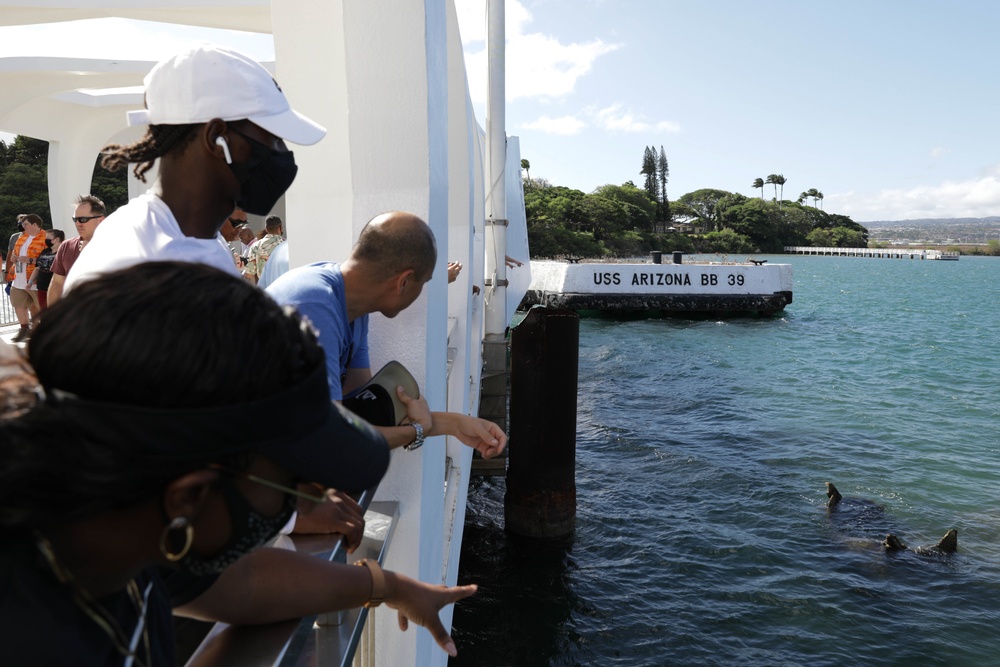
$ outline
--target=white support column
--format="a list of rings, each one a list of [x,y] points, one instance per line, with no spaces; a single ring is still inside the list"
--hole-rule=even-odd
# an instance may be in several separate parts
[[[507,222],[504,172],[506,160],[505,107],[505,21],[504,0],[487,0],[488,17],[487,22],[487,43],[489,67],[487,120],[486,209],[486,275],[488,282],[489,306],[486,312],[486,336],[502,336],[508,323],[506,316],[506,226]]]
[[[294,108],[324,126],[328,134],[314,146],[292,146],[299,171],[294,183],[285,196],[285,218],[288,228],[290,266],[294,267],[322,260],[343,261],[348,255],[356,237],[355,202],[352,186],[351,121],[358,122],[348,116],[350,97],[348,89],[344,2],[340,0],[272,0],[271,9],[276,68],[275,77]]]
[[[330,0],[272,0],[272,22],[275,36],[276,78],[294,107],[328,128],[328,135],[314,147],[294,147],[299,174],[286,196],[291,265],[326,259],[344,260],[363,226],[371,217],[388,210],[408,210],[428,221],[436,237],[439,255],[434,277],[415,304],[392,319],[371,315],[370,345],[374,370],[392,358],[400,361],[413,373],[433,410],[444,410],[446,393],[448,290],[445,268],[449,246],[448,161],[448,93],[445,70],[447,27],[445,0],[399,0],[389,3]],[[394,451],[391,465],[377,497],[399,501],[400,519],[386,566],[427,582],[441,582],[443,554],[445,438],[431,438],[419,452]],[[426,631],[419,630],[378,648],[377,664],[444,665],[446,657]],[[377,635],[399,634],[394,614],[375,614]]]
[[[125,109],[115,106],[101,108],[82,108],[50,102],[37,105],[38,113],[45,111],[53,113],[59,107],[65,122],[48,125],[48,135],[40,129],[35,135],[49,140],[48,171],[49,200],[53,226],[63,230],[68,238],[78,236],[75,227],[69,220],[73,212],[73,202],[78,195],[91,193],[93,172],[101,149],[109,143],[131,143],[139,138],[145,130],[137,128],[125,128]],[[146,177],[150,184],[155,177],[155,170]],[[136,180],[129,175],[130,182]]]

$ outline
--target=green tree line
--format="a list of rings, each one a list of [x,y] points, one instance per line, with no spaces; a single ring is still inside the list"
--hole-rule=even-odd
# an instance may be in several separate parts
[[[6,241],[16,229],[16,219],[19,214],[35,213],[43,219],[46,228],[62,229],[70,236],[75,234],[71,219],[73,201],[68,201],[55,211],[56,220],[51,219],[47,182],[48,142],[20,135],[8,143],[0,140],[0,236],[3,240],[2,251],[6,253]],[[96,158],[90,193],[102,199],[110,212],[125,204],[128,200],[127,177],[125,172],[111,173],[99,166]]]
[[[621,185],[604,185],[587,194],[575,189],[553,185],[543,178],[524,179],[524,193],[530,250],[533,257],[567,255],[591,257],[625,257],[645,254],[653,250],[710,253],[781,253],[784,246],[847,247],[868,247],[868,230],[845,215],[829,213],[814,204],[822,202],[823,194],[813,187],[796,201],[783,200],[783,187],[787,180],[783,175],[773,174],[753,181],[753,187],[762,189],[760,199],[709,187],[687,193],[674,200],[666,199],[666,181],[669,173],[665,152],[646,147],[640,172],[646,179],[642,188],[629,181]],[[763,198],[763,185],[775,185],[775,198],[768,202]]]

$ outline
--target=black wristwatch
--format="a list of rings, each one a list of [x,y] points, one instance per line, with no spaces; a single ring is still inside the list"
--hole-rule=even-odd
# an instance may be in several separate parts
[[[416,433],[415,439],[410,443],[404,446],[404,450],[410,451],[415,450],[423,446],[425,438],[423,427],[419,422],[412,422],[408,425],[414,426]]]

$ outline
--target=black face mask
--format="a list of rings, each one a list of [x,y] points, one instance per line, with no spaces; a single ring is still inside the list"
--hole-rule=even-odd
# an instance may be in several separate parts
[[[265,517],[252,508],[237,488],[231,476],[224,474],[221,479],[221,489],[225,497],[228,511],[230,516],[232,533],[226,545],[216,555],[209,557],[200,557],[190,552],[177,564],[183,569],[197,576],[206,576],[220,573],[243,556],[261,546],[279,532],[295,512],[296,500],[291,494],[285,494],[282,509],[274,517]]]
[[[251,157],[245,162],[229,165],[241,186],[240,199],[235,203],[238,207],[249,213],[257,215],[268,215],[278,200],[291,185],[297,173],[292,151],[279,152],[248,136],[230,127],[231,130],[245,139],[251,148]]]
[[[47,248],[51,248],[53,244],[53,241],[48,239],[45,241],[45,245]]]

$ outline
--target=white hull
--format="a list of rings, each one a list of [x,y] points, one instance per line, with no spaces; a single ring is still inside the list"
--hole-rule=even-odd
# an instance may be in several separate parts
[[[570,263],[551,261],[532,261],[532,281],[522,305],[529,306],[538,304],[565,309],[616,312],[654,310],[677,314],[692,313],[755,313],[768,314],[779,311],[792,302],[792,266],[785,264],[682,264]]]

